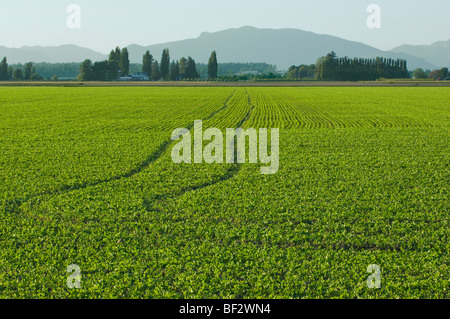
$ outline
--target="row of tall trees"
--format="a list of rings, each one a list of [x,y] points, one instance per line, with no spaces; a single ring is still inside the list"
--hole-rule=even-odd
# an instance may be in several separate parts
[[[81,81],[109,81],[117,79],[118,75],[118,67],[115,62],[105,61],[99,61],[94,63],[88,59],[83,61],[80,67],[80,72],[77,79]]]
[[[35,68],[31,62],[25,64],[23,71],[20,67],[14,69],[8,66],[7,59],[5,56],[0,63],[0,81],[7,81],[11,79],[18,81],[26,80],[29,81],[35,81],[42,80],[42,77],[36,72]]]
[[[408,78],[409,74],[405,60],[380,58],[372,59],[355,58],[351,59],[347,57],[339,58],[332,52],[326,56],[319,59],[316,65],[309,65],[291,66],[286,75],[287,80],[300,79],[311,79],[333,81],[353,81],[366,80],[370,81],[382,78]],[[150,80],[169,80],[173,81],[187,79],[196,79],[200,77],[195,60],[190,57],[171,62],[169,50],[165,48],[159,64],[147,50],[143,57],[142,71],[148,73]],[[116,80],[120,76],[127,76],[130,72],[129,54],[127,48],[121,49],[117,46],[110,54],[108,60],[93,63],[91,60],[86,60],[80,65],[78,79],[82,81],[109,81]],[[0,81],[13,79],[18,80],[38,80],[42,79],[31,62],[23,66],[18,64],[14,70],[9,66],[6,57],[0,63]],[[207,65],[200,65],[201,72],[211,80],[217,79],[218,73],[217,53],[213,51]],[[426,72],[420,69],[415,70],[412,74],[415,78],[423,78],[428,76],[434,79],[445,79],[448,75],[448,68]],[[132,65],[135,73],[139,65]],[[248,69],[251,65],[244,65]],[[223,72],[223,64],[220,68]]]
[[[122,50],[117,46],[116,49],[111,51],[108,60],[95,62],[95,63],[88,59],[82,62],[80,68],[80,72],[77,78],[81,81],[107,81],[116,80],[120,76],[125,76],[129,74],[130,63],[129,60],[129,54],[127,48],[123,48]]]
[[[127,48],[120,49],[120,47],[116,47],[116,49],[111,51],[109,57],[108,61],[110,65],[114,65],[116,68],[118,73],[119,70],[123,76],[128,75],[130,66],[129,55]]]
[[[173,81],[187,79],[197,79],[201,76],[197,71],[196,62],[190,55],[187,59],[183,57],[178,61],[172,61],[169,71],[169,79]]]
[[[409,74],[406,60],[386,58],[382,58],[378,57],[374,59],[355,58],[351,59],[347,57],[342,58],[338,58],[333,51],[326,56],[321,58],[317,61],[315,73],[315,79],[329,81],[373,81],[382,78],[408,78]]]
[[[167,81],[175,81],[185,79],[198,79],[200,76],[197,70],[195,61],[190,55],[187,59],[183,57],[179,60],[170,62],[170,56],[169,49],[164,49],[162,55],[160,64],[158,60],[154,60],[152,54],[147,50],[143,57],[142,71],[148,74],[150,79],[156,81],[160,80]],[[218,67],[216,55],[214,51],[211,56],[208,71],[210,79],[214,79],[217,78],[217,73]]]

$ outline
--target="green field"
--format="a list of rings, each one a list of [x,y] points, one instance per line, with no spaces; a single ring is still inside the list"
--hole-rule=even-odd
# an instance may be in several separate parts
[[[340,88],[226,87],[205,88],[111,87],[64,88],[0,87],[0,298],[450,298],[449,151],[450,88]],[[260,164],[173,164],[171,157],[171,132],[178,127],[188,127],[201,118],[204,127],[231,128],[241,124],[245,128],[280,128],[280,168],[276,175],[260,175]],[[378,264],[382,270],[382,289],[369,289],[366,284],[369,264]],[[81,289],[68,289],[66,268],[72,264],[80,265],[82,278]]]

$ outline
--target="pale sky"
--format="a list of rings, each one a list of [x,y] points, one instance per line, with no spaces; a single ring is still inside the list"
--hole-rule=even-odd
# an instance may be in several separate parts
[[[74,44],[90,48],[103,53],[107,53],[116,46],[124,47],[130,44],[148,45],[198,37],[203,31],[211,32],[244,26],[252,26],[260,28],[295,28],[318,33],[333,35],[350,40],[357,41],[385,50],[404,44],[427,44],[450,39],[450,0],[269,0],[129,0],[0,0],[0,46],[17,47],[28,45],[51,45]],[[378,4],[381,8],[381,29],[369,29],[365,23],[369,15],[366,11],[369,4]],[[70,4],[78,4],[81,9],[81,29],[69,29],[65,23],[70,15],[66,10]]]

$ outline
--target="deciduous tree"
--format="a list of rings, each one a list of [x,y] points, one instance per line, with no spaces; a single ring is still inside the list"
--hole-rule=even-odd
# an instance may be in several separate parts
[[[92,65],[92,61],[88,59],[87,58],[80,66],[80,72],[77,78],[80,81],[90,81],[92,78],[92,69],[91,71]]]
[[[423,79],[427,78],[427,76],[425,72],[422,68],[418,68],[414,70],[412,76],[416,79]]]
[[[18,69],[20,68],[14,70],[13,75],[14,80],[19,81],[24,79],[23,73],[22,69]]]

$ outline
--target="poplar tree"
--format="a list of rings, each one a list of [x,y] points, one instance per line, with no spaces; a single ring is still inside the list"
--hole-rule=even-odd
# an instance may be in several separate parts
[[[118,62],[118,63],[120,62],[121,52],[120,47],[117,46],[114,52],[114,61]]]
[[[8,66],[7,59],[5,56],[0,63],[0,81],[4,81],[9,79],[8,70]]]
[[[217,79],[218,67],[217,59],[215,50],[213,51],[209,59],[208,66],[208,77],[210,80],[214,80]]]
[[[153,64],[152,68],[152,72],[150,78],[153,80],[157,81],[161,79],[161,75],[158,61],[156,60]]]
[[[186,63],[185,75],[184,76],[189,79],[194,79],[199,78],[199,74],[197,73],[195,60],[191,57],[189,56]]]
[[[170,58],[169,49],[164,49],[162,55],[160,69],[161,77],[163,80],[167,80],[169,75]]]
[[[180,73],[179,62],[177,61],[172,61],[170,68],[169,74],[170,80],[175,81],[176,81]]]
[[[186,70],[187,60],[186,58],[182,57],[179,62],[179,74],[183,76],[184,78],[185,76]]]
[[[31,79],[33,72],[33,66],[31,62],[30,62],[26,64],[24,68],[24,79],[27,80],[31,80]]]
[[[147,50],[144,56],[143,57],[143,62],[142,71],[148,74],[150,78],[152,72],[153,58],[153,56],[149,53],[151,52]]]
[[[123,48],[120,55],[120,59],[119,66],[122,72],[122,75],[128,75],[129,73],[129,64],[130,66],[129,58],[129,54],[127,48]]]

